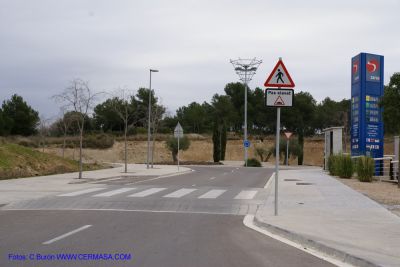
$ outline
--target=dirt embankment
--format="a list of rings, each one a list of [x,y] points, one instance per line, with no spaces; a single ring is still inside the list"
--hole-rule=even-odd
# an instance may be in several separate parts
[[[111,149],[84,149],[83,154],[86,161],[93,162],[123,162],[124,156],[124,143],[121,141],[116,141]],[[183,161],[213,161],[213,145],[211,139],[203,140],[191,140],[190,148],[186,151],[181,152],[180,159]],[[322,166],[323,162],[323,148],[324,144],[322,139],[311,139],[305,141],[304,156],[304,164],[318,166]],[[147,156],[147,141],[128,141],[128,161],[131,163],[142,163],[146,162]],[[244,151],[242,140],[228,140],[225,160],[243,160]],[[165,141],[155,141],[155,147],[154,162],[163,162],[172,161],[172,157],[165,145]],[[271,138],[263,141],[257,140],[252,140],[252,144],[249,150],[249,157],[257,157],[254,152],[255,148],[260,146],[268,149],[274,146],[274,140]],[[66,156],[71,159],[78,159],[78,149],[67,148],[65,152]],[[52,153],[57,155],[61,155],[62,151],[60,147],[51,147],[46,149],[46,152]],[[295,165],[297,162],[297,158],[290,158],[290,164]],[[269,161],[275,160],[272,156]]]
[[[45,175],[70,172],[78,171],[78,163],[70,159],[64,159],[60,157],[47,154],[25,147],[15,144],[0,144],[0,179],[4,179],[25,177]],[[102,166],[97,165],[84,165],[85,170],[97,169]]]

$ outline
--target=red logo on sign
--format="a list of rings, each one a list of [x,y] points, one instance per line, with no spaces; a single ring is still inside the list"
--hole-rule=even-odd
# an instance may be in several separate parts
[[[378,60],[374,59],[372,59],[368,61],[366,65],[367,71],[370,73],[372,73],[378,70],[379,66],[379,64]]]
[[[358,65],[359,63],[357,60],[355,63],[354,61],[353,68],[353,74],[357,73],[358,69]]]

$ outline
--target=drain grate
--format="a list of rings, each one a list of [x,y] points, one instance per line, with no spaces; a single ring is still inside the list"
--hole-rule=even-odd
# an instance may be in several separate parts
[[[297,185],[312,185],[313,183],[302,182],[298,182],[298,183],[295,184]]]
[[[284,179],[284,181],[300,181],[302,180],[296,179]]]

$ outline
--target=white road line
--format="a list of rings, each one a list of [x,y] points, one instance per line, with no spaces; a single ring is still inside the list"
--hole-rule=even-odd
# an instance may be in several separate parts
[[[215,190],[211,190],[200,196],[199,198],[204,199],[214,199],[218,197],[223,194],[223,193],[227,191],[225,190],[213,189]]]
[[[217,177],[211,177],[210,180],[212,180],[216,178]]]
[[[69,236],[86,229],[92,226],[93,225],[87,225],[83,226],[79,228],[64,234],[55,238],[42,243],[43,244],[45,245],[50,244],[57,241]]]
[[[104,189],[106,188],[91,188],[83,190],[82,190],[69,193],[67,193],[59,195],[57,196],[75,196],[82,195],[87,193],[91,193],[97,191],[99,191]]]
[[[164,196],[162,197],[175,198],[179,198],[188,194],[192,192],[198,190],[196,189],[192,189],[182,188],[184,189],[180,189]]]
[[[253,198],[257,193],[257,191],[249,190],[245,190],[241,191],[237,196],[236,195],[234,199],[253,199]]]
[[[317,257],[321,259],[331,263],[337,266],[344,267],[355,267],[349,263],[346,263],[340,260],[335,258],[331,255],[324,253],[306,245],[306,244],[297,243],[282,236],[273,233],[264,228],[255,225],[254,220],[254,215],[246,215],[243,221],[244,225],[256,231],[272,238],[286,244]]]
[[[192,185],[193,187],[197,185],[195,184]]]
[[[119,189],[118,189],[110,191],[107,192],[94,195],[91,197],[108,197],[123,193],[131,191],[137,188],[121,188]]]
[[[159,192],[168,189],[166,188],[151,188],[146,190],[130,195],[128,196],[130,197],[145,197]]]

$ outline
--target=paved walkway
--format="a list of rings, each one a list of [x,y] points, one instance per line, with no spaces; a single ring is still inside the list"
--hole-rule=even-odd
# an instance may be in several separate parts
[[[359,266],[400,266],[400,218],[365,196],[355,191],[328,175],[320,169],[315,168],[311,169],[291,170],[280,171],[279,180],[279,215],[274,217],[274,181],[269,186],[270,193],[264,208],[260,209],[255,218],[255,223],[276,234],[282,235],[289,239],[332,255]]]
[[[88,188],[97,186],[86,182],[111,178],[115,178],[123,176],[160,176],[178,174],[177,166],[171,165],[154,165],[154,169],[147,169],[145,164],[128,164],[128,173],[123,173],[124,169],[122,164],[116,164],[114,168],[92,171],[83,172],[83,179],[77,179],[79,173],[70,173],[54,175],[43,176],[5,180],[0,180],[0,205],[10,203],[16,201],[42,197],[63,192]],[[184,173],[190,171],[190,169],[185,167],[180,167],[179,173]]]

